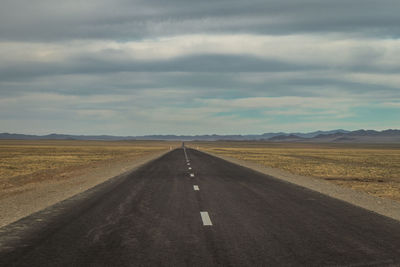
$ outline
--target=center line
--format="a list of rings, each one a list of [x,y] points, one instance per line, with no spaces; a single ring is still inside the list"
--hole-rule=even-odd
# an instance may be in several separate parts
[[[199,186],[197,185],[193,185],[193,187],[195,191],[199,191]]]
[[[204,226],[212,226],[212,223],[210,218],[208,212],[204,211],[202,212],[200,212],[200,213],[203,223]]]
[[[194,177],[194,174],[192,173],[191,172],[190,177]]]

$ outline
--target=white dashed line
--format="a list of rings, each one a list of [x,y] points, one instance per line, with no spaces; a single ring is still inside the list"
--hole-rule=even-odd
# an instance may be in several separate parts
[[[187,163],[188,166],[190,166],[190,163]]]
[[[212,226],[212,223],[210,218],[208,212],[204,211],[202,212],[200,212],[200,213],[203,223],[204,226]]]
[[[192,170],[192,168],[190,167],[187,168],[190,170]]]
[[[186,161],[189,162],[189,160],[186,152],[186,148],[185,147],[183,148]]]
[[[194,192],[195,191],[199,191],[199,186],[197,185],[193,185]]]
[[[192,172],[190,175],[190,177],[194,177],[195,176]]]

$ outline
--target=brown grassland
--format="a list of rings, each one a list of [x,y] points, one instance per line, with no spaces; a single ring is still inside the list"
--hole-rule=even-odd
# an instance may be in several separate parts
[[[339,185],[366,192],[375,196],[393,199],[400,201],[400,144],[341,144],[291,143],[251,142],[222,142],[197,142],[191,143],[192,147],[197,147],[201,150],[219,155],[255,162],[269,167],[282,169],[295,174],[314,177],[332,182]]]
[[[0,190],[22,185],[33,182],[38,182],[62,177],[65,172],[74,169],[96,164],[111,163],[117,160],[133,160],[144,156],[163,151],[167,151],[171,147],[176,147],[178,143],[157,141],[85,141],[63,140],[41,140],[37,141],[19,140],[0,140]]]

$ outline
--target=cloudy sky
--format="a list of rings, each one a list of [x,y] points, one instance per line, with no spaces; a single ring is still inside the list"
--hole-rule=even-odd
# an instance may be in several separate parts
[[[245,0],[167,0],[73,0],[65,1],[43,0],[0,0],[0,132],[13,132],[33,134],[61,133],[80,134],[142,135],[147,134],[254,134],[275,131],[309,131],[342,128],[351,130],[363,128],[372,129],[400,128],[400,1],[396,0]]]

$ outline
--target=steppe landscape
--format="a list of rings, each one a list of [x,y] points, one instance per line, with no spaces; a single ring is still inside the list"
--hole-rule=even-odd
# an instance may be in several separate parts
[[[47,0],[2,0],[0,6],[0,267],[87,266],[206,267],[281,266],[339,266],[400,267],[400,1],[259,0],[202,1],[120,0],[51,1]]]
[[[105,167],[115,165],[122,162],[131,162],[155,153],[166,151],[177,145],[173,142],[151,141],[86,141],[64,140],[0,140],[0,199],[11,191],[16,192],[19,188],[28,184],[43,183],[53,183],[56,181],[69,179],[76,171],[80,171],[101,166]]]
[[[371,144],[305,143],[289,143],[226,141],[216,141],[214,142],[190,142],[192,147],[218,155],[230,157],[252,162],[268,167],[280,169],[304,176],[314,177],[380,197],[400,200],[400,144]],[[99,141],[65,140],[0,140],[0,199],[11,192],[18,192],[20,188],[28,184],[52,182],[68,179],[75,172],[101,165],[111,166],[117,162],[132,161],[179,146],[180,142],[154,141]]]

